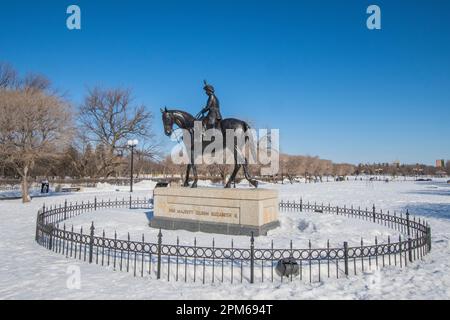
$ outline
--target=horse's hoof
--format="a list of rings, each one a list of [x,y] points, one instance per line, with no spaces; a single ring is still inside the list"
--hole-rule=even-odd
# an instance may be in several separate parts
[[[183,187],[189,187],[189,183],[187,182],[183,184]]]
[[[197,184],[195,183],[193,183],[191,187],[192,188],[197,188]]]
[[[250,183],[256,188],[258,188],[258,181],[255,180]]]
[[[231,188],[231,185],[230,184],[226,184],[224,188]]]

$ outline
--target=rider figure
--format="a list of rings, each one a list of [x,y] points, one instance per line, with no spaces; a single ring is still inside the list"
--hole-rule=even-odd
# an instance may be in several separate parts
[[[204,89],[209,98],[208,99],[206,107],[201,110],[201,114],[208,112],[207,116],[203,118],[202,122],[204,130],[211,128],[215,128],[222,118],[220,111],[219,102],[217,98],[214,93],[214,87],[208,84],[205,79],[204,84],[205,84]]]

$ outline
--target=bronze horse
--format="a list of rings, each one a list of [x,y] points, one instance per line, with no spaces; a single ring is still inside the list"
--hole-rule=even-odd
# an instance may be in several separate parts
[[[194,123],[199,120],[187,112],[179,110],[169,110],[165,109],[161,109],[164,128],[164,132],[169,137],[172,133],[174,124],[180,128],[188,131],[190,135],[191,157],[187,169],[185,179],[183,186],[188,188],[190,170],[192,169],[194,180],[191,186],[192,188],[196,188],[198,179],[197,170],[194,160]],[[234,140],[233,145],[234,150],[229,151],[233,151],[234,161],[234,169],[228,181],[225,186],[225,188],[230,188],[232,183],[233,183],[240,168],[242,167],[244,172],[245,177],[256,189],[258,186],[258,181],[251,177],[249,172],[247,159],[244,155],[244,164],[238,164],[238,159],[236,142]],[[223,137],[223,148],[226,149],[226,129],[241,130],[245,133],[250,129],[249,125],[244,121],[232,118],[222,119],[219,126]],[[209,140],[206,145],[202,138],[202,155],[205,148],[210,142]]]

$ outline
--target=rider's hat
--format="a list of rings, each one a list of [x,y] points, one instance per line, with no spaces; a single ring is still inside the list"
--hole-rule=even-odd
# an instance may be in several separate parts
[[[204,85],[205,85],[203,89],[206,91],[210,91],[210,92],[214,93],[214,87],[211,85],[207,84],[206,80],[204,80]]]

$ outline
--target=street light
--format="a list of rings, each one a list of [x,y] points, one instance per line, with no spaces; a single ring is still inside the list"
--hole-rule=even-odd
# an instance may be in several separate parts
[[[133,192],[133,163],[134,149],[137,145],[138,144],[138,140],[136,139],[132,139],[134,140],[128,140],[127,144],[128,146],[131,150],[131,158],[130,183],[130,192]]]

